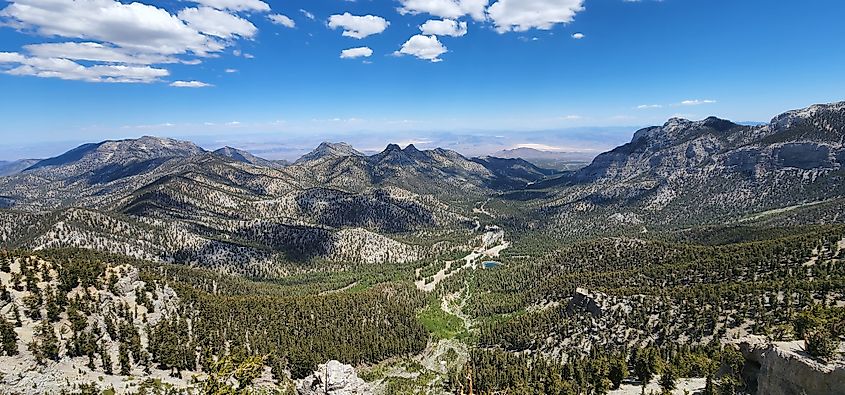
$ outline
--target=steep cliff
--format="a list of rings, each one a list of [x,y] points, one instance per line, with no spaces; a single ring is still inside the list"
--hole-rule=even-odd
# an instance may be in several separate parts
[[[748,362],[745,369],[746,380],[752,390],[756,388],[756,394],[775,395],[845,395],[845,362],[841,359],[825,364],[813,359],[803,351],[801,342],[787,342],[769,343],[757,338],[753,338],[740,343],[740,349]]]

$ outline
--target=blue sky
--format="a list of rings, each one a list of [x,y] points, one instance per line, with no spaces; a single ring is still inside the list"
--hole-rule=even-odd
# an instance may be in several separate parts
[[[531,144],[561,149],[605,149],[628,139],[636,127],[662,123],[672,115],[696,119],[714,115],[740,121],[765,121],[780,112],[814,103],[844,100],[845,3],[840,0],[787,1],[753,0],[489,0],[286,0],[282,1],[236,0],[145,1],[130,5],[112,0],[12,0],[0,4],[0,136],[6,143],[0,150],[0,159],[48,155],[85,141],[155,135],[188,138],[210,146],[226,144],[245,147],[290,145],[289,150],[266,149],[267,156],[283,156],[323,140],[344,139],[364,148],[375,148],[390,142],[415,142],[424,147],[451,144],[475,151]],[[373,53],[369,57],[341,58],[347,48],[351,54]],[[420,28],[433,19],[439,30]]]

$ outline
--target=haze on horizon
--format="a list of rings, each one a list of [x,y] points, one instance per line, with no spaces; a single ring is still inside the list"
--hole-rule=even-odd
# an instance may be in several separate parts
[[[845,82],[841,77],[845,28],[838,20],[845,8],[841,1],[790,2],[706,0],[545,0],[529,2],[510,0],[475,0],[273,1],[247,0],[170,2],[145,0],[130,5],[113,0],[80,0],[69,8],[41,0],[11,0],[0,7],[0,109],[1,160],[54,156],[82,143],[151,135],[191,140],[209,149],[230,145],[273,159],[292,159],[324,141],[344,141],[367,153],[385,148],[386,143],[415,144],[421,148],[446,147],[473,156],[521,146],[540,146],[562,151],[599,152],[627,141],[638,127],[663,124],[670,116],[700,119],[713,115],[739,122],[765,122],[778,113],[814,103],[842,101]]]

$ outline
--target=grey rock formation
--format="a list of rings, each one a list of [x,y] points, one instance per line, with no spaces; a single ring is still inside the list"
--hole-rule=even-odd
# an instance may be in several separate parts
[[[311,375],[297,382],[297,392],[301,395],[362,395],[375,393],[373,388],[362,379],[358,377],[353,367],[334,360],[319,366],[317,370]]]
[[[752,388],[756,387],[756,394],[775,395],[845,395],[845,362],[841,360],[825,364],[815,360],[796,347],[796,343],[772,344],[758,338],[752,338],[740,343],[740,349],[748,362],[745,371],[746,379]]]
[[[570,312],[578,310],[586,311],[596,318],[601,317],[604,313],[605,307],[602,300],[604,295],[590,292],[589,290],[582,288],[577,288],[568,306]]]

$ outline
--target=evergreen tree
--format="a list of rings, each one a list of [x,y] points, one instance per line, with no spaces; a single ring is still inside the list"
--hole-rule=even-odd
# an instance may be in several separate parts
[[[714,385],[714,378],[712,374],[708,374],[706,378],[705,389],[704,387],[703,394],[701,395],[716,395],[716,393]]]
[[[618,389],[623,381],[628,375],[628,367],[627,363],[623,357],[613,357],[610,362],[609,373],[608,377],[612,384],[612,389]]]
[[[634,359],[634,370],[638,379],[643,385],[643,389],[659,373],[660,365],[660,359],[659,352],[652,347],[647,347],[636,351]]]
[[[131,364],[128,350],[124,343],[120,343],[119,348],[119,356],[120,374],[124,376],[129,376],[131,369]]]
[[[35,331],[32,342],[28,345],[30,350],[36,358],[36,361],[40,364],[47,360],[59,361],[59,340],[51,324],[45,318],[35,329]]]
[[[112,361],[110,356],[105,342],[103,341],[100,345],[99,349],[101,358],[101,363],[105,374],[109,375],[113,374],[113,370]]]
[[[18,354],[17,342],[18,338],[17,334],[14,330],[13,325],[4,318],[6,317],[0,316],[0,351],[0,355],[4,355],[13,356]]]
[[[837,354],[840,342],[825,328],[818,328],[818,329],[807,331],[805,335],[805,348],[811,356],[824,360],[830,360]]]
[[[660,386],[664,394],[670,394],[677,386],[677,379],[675,375],[675,371],[673,367],[667,366],[664,370],[662,375],[659,381]]]

